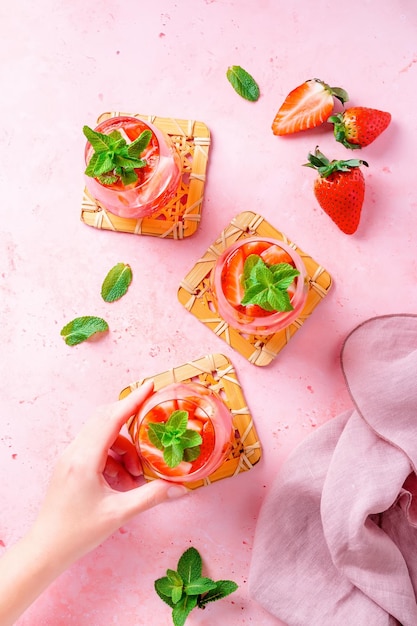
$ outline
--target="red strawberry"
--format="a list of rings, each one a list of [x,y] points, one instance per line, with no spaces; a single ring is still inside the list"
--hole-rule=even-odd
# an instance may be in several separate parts
[[[334,123],[334,133],[336,140],[348,148],[355,149],[359,149],[368,145],[374,141],[388,126],[391,120],[391,113],[364,107],[353,107],[347,109],[342,113],[329,117],[328,122]]]
[[[229,258],[222,271],[221,281],[223,292],[225,297],[232,306],[239,306],[244,296],[244,289],[241,282],[241,278],[243,273],[244,263],[244,255],[242,249],[238,249]]]
[[[329,161],[316,147],[315,154],[308,154],[308,162],[306,166],[317,169],[319,175],[314,182],[314,190],[315,196],[321,207],[344,233],[352,234],[358,229],[365,192],[365,179],[360,169],[361,165],[369,166],[366,162],[355,159],[344,161]]]
[[[289,254],[277,245],[270,245],[260,256],[267,265],[272,265],[282,263],[286,263],[294,266],[293,260]]]
[[[275,135],[285,135],[316,127],[326,121],[333,110],[334,104],[334,96],[344,104],[349,98],[347,93],[341,88],[333,88],[317,78],[306,81],[290,92],[278,111],[272,123],[272,130]]]

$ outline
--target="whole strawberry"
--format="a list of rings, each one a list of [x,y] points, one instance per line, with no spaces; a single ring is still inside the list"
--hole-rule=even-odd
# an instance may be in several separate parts
[[[329,117],[327,121],[334,124],[334,134],[337,141],[341,143],[346,147],[352,149],[359,149],[368,145],[374,141],[388,126],[391,120],[391,114],[387,112],[365,107],[350,107],[342,113]]]
[[[357,229],[359,225],[365,192],[365,181],[360,166],[362,165],[369,166],[365,161],[355,159],[347,160],[335,160],[331,161],[321,153],[317,147],[314,154],[309,153],[307,166],[316,169],[319,174],[314,183],[314,194],[320,206],[343,232],[347,234],[353,234]]]

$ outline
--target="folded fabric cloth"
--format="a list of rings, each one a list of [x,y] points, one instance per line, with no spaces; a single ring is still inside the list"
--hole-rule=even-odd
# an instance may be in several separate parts
[[[257,524],[249,580],[250,593],[263,607],[290,626],[417,626],[417,476],[417,315],[391,315],[370,319],[354,329],[346,339],[341,352],[341,365],[354,408],[324,424],[300,444],[285,463],[264,501]]]

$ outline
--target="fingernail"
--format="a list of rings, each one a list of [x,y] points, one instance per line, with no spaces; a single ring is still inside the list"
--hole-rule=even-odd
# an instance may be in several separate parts
[[[175,499],[183,496],[189,492],[189,491],[185,486],[181,485],[174,485],[169,488],[167,492],[167,495],[169,499]]]

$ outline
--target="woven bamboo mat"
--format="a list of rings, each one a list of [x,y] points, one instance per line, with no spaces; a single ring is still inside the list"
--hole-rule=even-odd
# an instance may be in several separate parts
[[[182,239],[191,235],[197,230],[200,221],[210,144],[210,131],[204,123],[192,120],[186,120],[120,112],[102,113],[97,120],[97,124],[111,117],[126,115],[139,118],[152,123],[170,137],[181,157],[182,165],[182,178],[176,196],[161,210],[146,218],[134,219],[119,217],[111,213],[91,197],[85,187],[81,209],[81,220],[85,223],[96,228],[140,235],[145,235],[165,238]]]
[[[327,271],[310,256],[301,250],[281,232],[277,230],[260,215],[248,211],[238,214],[194,266],[181,283],[177,294],[180,302],[185,308],[229,345],[253,364],[260,366],[268,365],[287,344],[327,294],[333,281]],[[306,303],[300,315],[287,328],[267,336],[245,334],[232,328],[219,315],[210,291],[210,274],[216,260],[227,247],[239,239],[255,235],[272,237],[283,241],[294,248],[302,258],[307,270],[308,278],[308,294]]]
[[[215,481],[236,475],[249,470],[260,460],[261,450],[253,420],[248,408],[235,370],[228,358],[221,354],[211,354],[202,358],[182,365],[165,372],[132,383],[119,394],[121,399],[150,378],[154,381],[155,391],[175,382],[194,381],[204,385],[218,394],[232,413],[234,430],[231,450],[228,456],[221,466],[206,479],[186,484],[192,489],[208,485]],[[137,422],[135,415],[127,423],[130,436],[135,441]],[[156,476],[146,468],[144,475],[147,480],[153,480]]]

